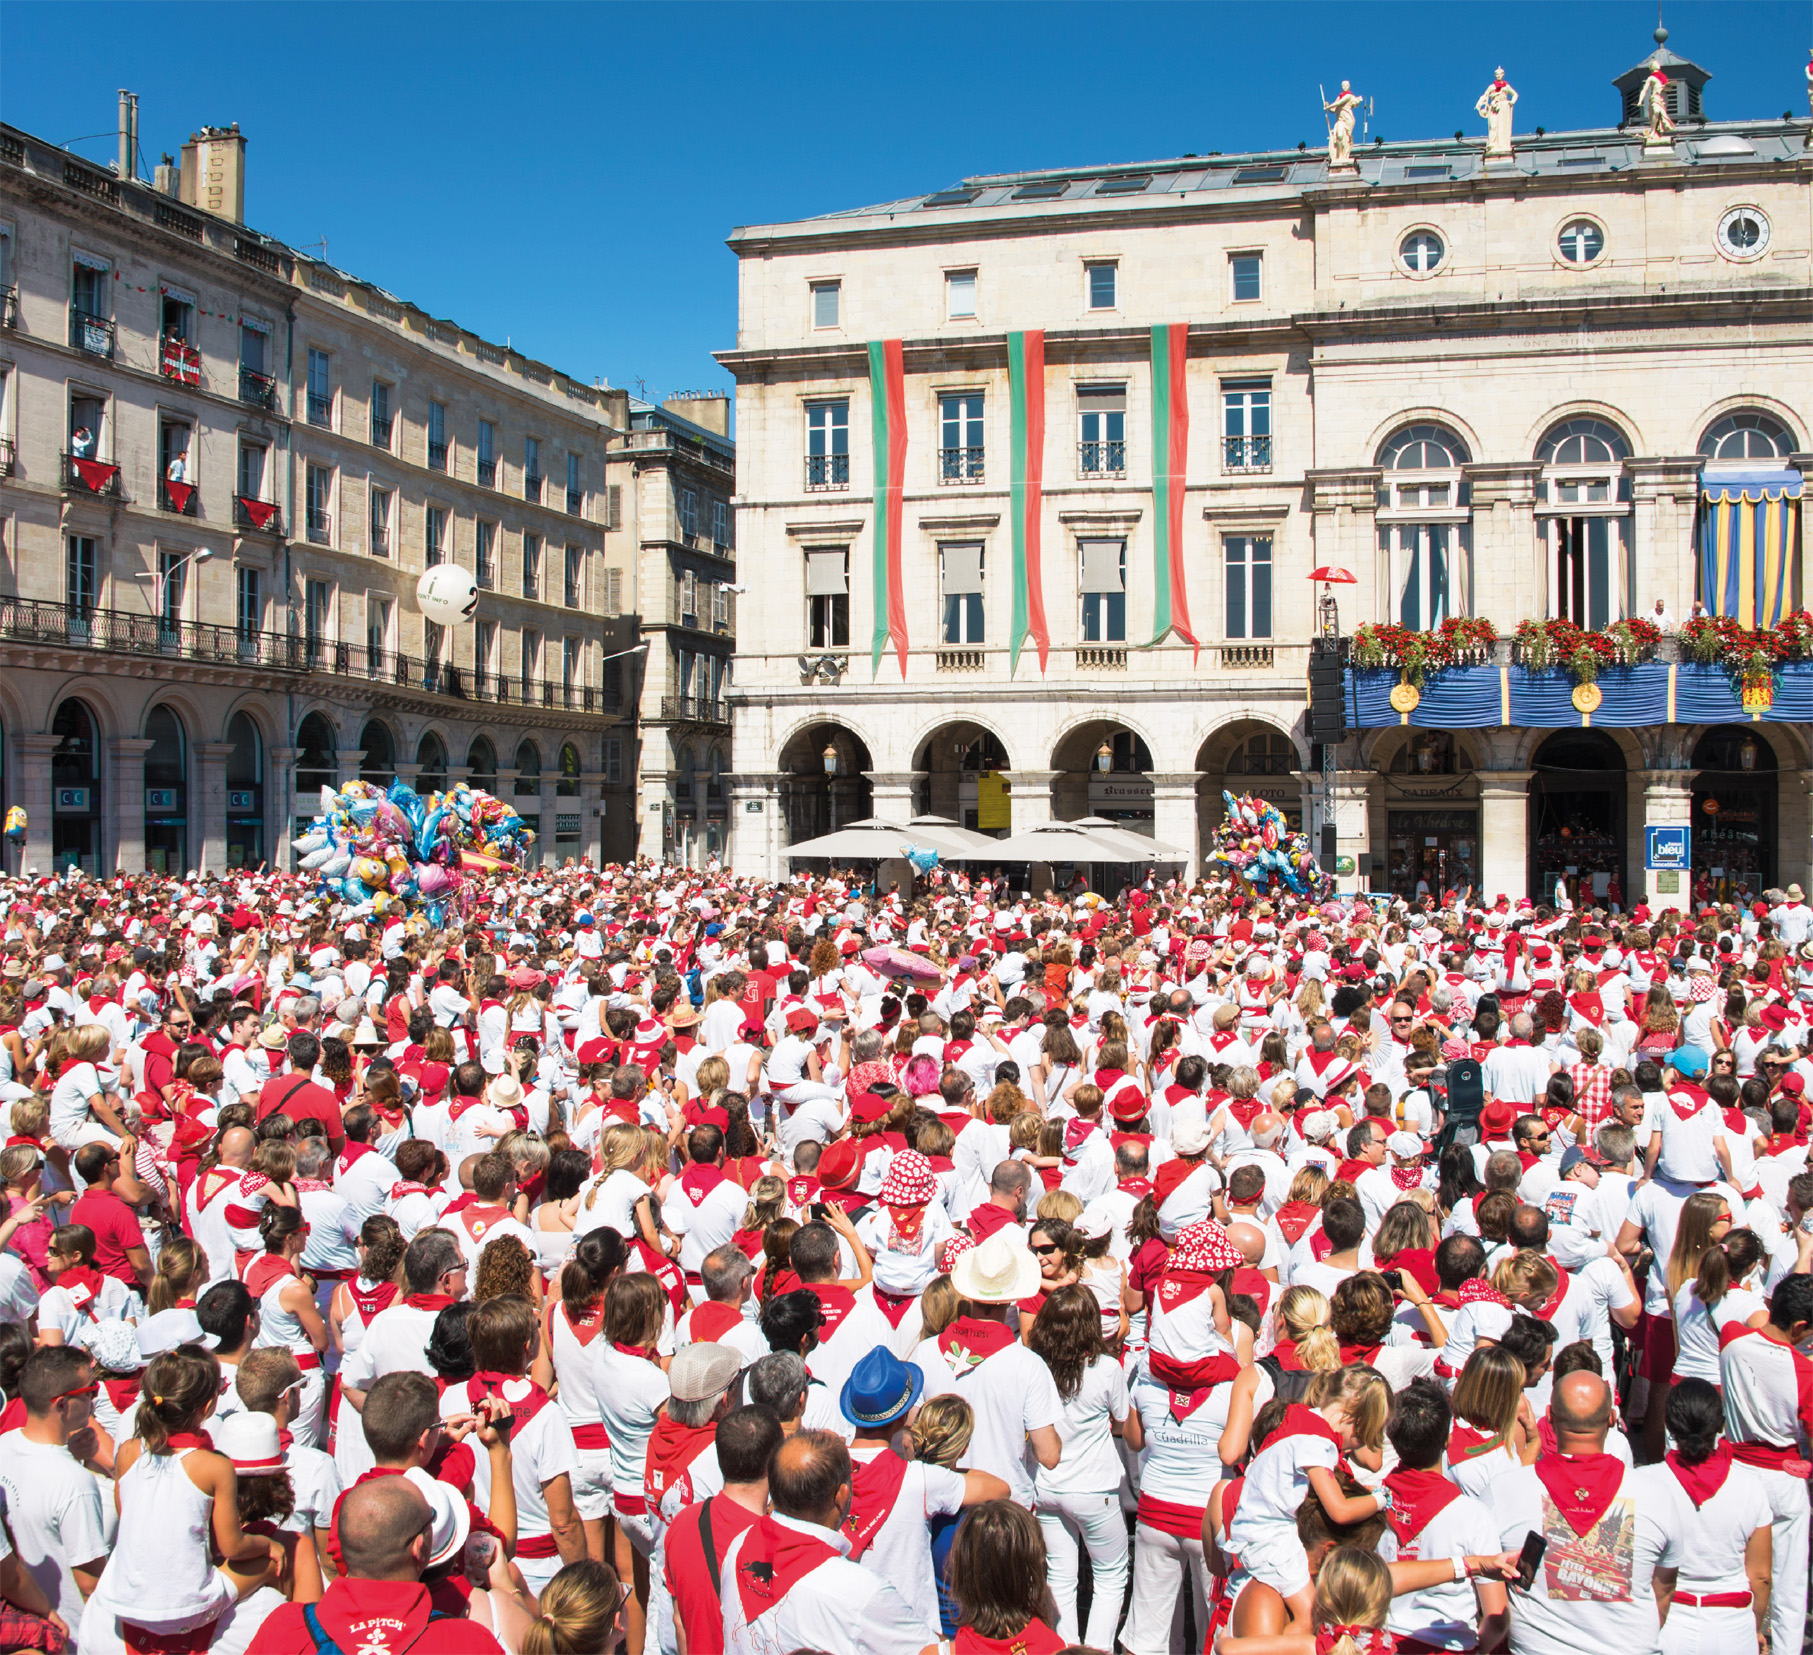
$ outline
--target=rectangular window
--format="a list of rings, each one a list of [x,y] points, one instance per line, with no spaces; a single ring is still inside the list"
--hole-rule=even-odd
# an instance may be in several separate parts
[[[496,486],[495,427],[492,422],[482,419],[478,421],[477,440],[477,482],[487,488]]]
[[[66,609],[72,617],[85,620],[91,615],[98,603],[97,544],[93,537],[71,536],[66,543]]]
[[[983,564],[984,547],[980,544],[966,543],[940,546],[941,584],[943,601],[942,640],[946,645],[979,645],[984,641]]]
[[[332,583],[326,581],[310,579],[306,584],[305,599],[305,637],[312,649],[324,644],[331,636]]]
[[[307,419],[310,424],[325,428],[332,428],[331,358],[329,353],[311,347],[308,351],[307,368]]]
[[[1078,541],[1079,565],[1079,590],[1081,597],[1080,637],[1084,643],[1124,642],[1126,637],[1125,542],[1119,539],[1091,539]]]
[[[268,375],[270,337],[268,328],[242,319],[240,326],[240,367],[260,376]]]
[[[432,567],[444,561],[446,553],[447,512],[445,508],[431,505],[426,508],[424,527],[424,567]]]
[[[72,268],[72,306],[81,318],[103,320],[109,315],[111,294],[110,267],[107,262],[77,253]]]
[[[370,441],[372,445],[388,450],[392,446],[393,419],[391,401],[391,386],[374,378],[371,386],[370,407]]]
[[[684,489],[679,492],[679,522],[682,535],[689,539],[697,535],[698,527],[697,496],[694,490]]]
[[[677,599],[681,617],[690,624],[696,624],[698,609],[697,593],[698,583],[696,574],[691,570],[680,572],[677,590]]]
[[[1465,584],[1470,556],[1467,528],[1463,523],[1379,523],[1380,554],[1387,562],[1391,584],[1393,617],[1400,625],[1415,631],[1435,631],[1451,615],[1469,614]]]
[[[541,543],[538,536],[525,532],[522,538],[521,564],[522,594],[525,598],[539,598]]]
[[[370,520],[369,551],[372,556],[387,558],[390,554],[390,528],[392,496],[387,490],[373,489],[370,496]]]
[[[849,483],[849,405],[847,400],[814,402],[807,405],[808,443],[806,462],[806,486],[810,489],[847,487]]]
[[[431,686],[438,682],[443,650],[445,645],[445,628],[438,623],[424,619],[423,628],[423,655],[426,669],[424,677]]]
[[[980,392],[944,395],[940,399],[941,432],[939,478],[940,482],[965,482],[981,480],[984,474],[983,396]]]
[[[1231,299],[1236,302],[1255,301],[1262,297],[1263,256],[1257,253],[1232,254],[1229,261]]]
[[[525,627],[521,634],[521,672],[522,696],[525,701],[532,699],[532,686],[540,675],[539,671],[541,640],[539,632]]]
[[[1222,380],[1221,389],[1223,409],[1223,467],[1225,471],[1266,472],[1272,466],[1271,383],[1268,379]]]
[[[193,429],[186,421],[166,419],[159,422],[159,454],[160,476],[165,482],[192,486],[195,480],[191,456]],[[182,506],[168,499],[163,502],[170,509],[182,510]]]
[[[241,439],[238,454],[238,483],[237,492],[241,498],[254,501],[264,501],[268,451],[262,444]]]
[[[390,651],[390,631],[393,609],[392,601],[387,597],[375,594],[367,594],[367,647],[370,670],[374,670]]]
[[[160,547],[157,554],[158,571],[157,596],[161,631],[167,635],[175,633],[180,626],[190,554]]]
[[[608,484],[605,490],[606,499],[604,528],[613,531],[621,528],[621,486],[616,484]]]
[[[712,539],[715,546],[726,549],[730,544],[730,514],[728,502],[721,500],[712,500]]]
[[[305,494],[306,532],[308,540],[313,544],[327,545],[331,543],[331,523],[332,471],[325,467],[307,465],[305,473]]]
[[[569,691],[580,685],[582,674],[582,641],[573,637],[565,637],[562,643],[562,688]]]
[[[1231,640],[1268,639],[1272,636],[1272,540],[1270,536],[1250,537],[1229,536],[1224,539],[1225,593],[1225,637]]]
[[[1112,262],[1092,262],[1085,265],[1087,287],[1088,307],[1092,310],[1111,310],[1117,307],[1117,264]]]
[[[431,400],[429,407],[427,434],[427,465],[432,469],[444,472],[447,467],[446,418],[447,411],[445,405]]]
[[[609,616],[617,616],[623,612],[624,582],[624,572],[619,568],[609,568],[604,573],[604,613]]]
[[[973,319],[977,313],[977,271],[948,272],[946,278],[947,315],[948,319]]]
[[[70,398],[69,437],[69,451],[74,457],[84,459],[101,459],[107,446],[103,440],[107,402],[102,398],[72,390]]]
[[[495,585],[495,546],[497,527],[495,523],[480,521],[476,526],[475,583],[481,589],[493,589]]]
[[[263,606],[261,584],[261,572],[255,567],[239,566],[236,570],[236,622],[241,637],[249,637],[263,629]]]
[[[541,444],[539,438],[525,437],[524,484],[524,498],[539,503],[542,496],[543,477],[541,463]]]
[[[811,283],[813,328],[837,328],[840,321],[840,283],[835,281]]]
[[[569,451],[566,457],[566,510],[569,515],[579,516],[583,509],[583,492],[581,484],[581,465],[579,453]]]
[[[496,647],[496,622],[482,619],[475,624],[474,640],[475,656],[475,671],[482,676],[488,676],[495,673]]]
[[[583,589],[584,547],[569,544],[565,549],[564,582],[564,599],[567,609],[577,611],[583,607]]]
[[[806,551],[808,611],[808,647],[818,649],[847,648],[849,641],[848,548],[814,549]]]
[[[603,740],[605,781],[610,784],[620,783],[623,778],[623,742],[621,737],[610,737]]]
[[[1126,399],[1124,386],[1108,387],[1079,387],[1077,394],[1079,421],[1078,470],[1082,475],[1124,475],[1126,470],[1126,446],[1125,439]]]

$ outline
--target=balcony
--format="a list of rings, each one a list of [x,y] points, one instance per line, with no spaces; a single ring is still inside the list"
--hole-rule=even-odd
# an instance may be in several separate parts
[[[332,394],[324,394],[311,390],[307,393],[306,404],[307,422],[311,425],[326,429],[332,429]]]
[[[849,454],[806,455],[805,460],[805,486],[807,490],[846,489],[849,485]]]
[[[444,473],[447,469],[447,443],[430,440],[427,449],[427,464],[430,469]]]
[[[523,484],[523,499],[539,504],[542,500],[544,479],[542,474],[525,472]]]
[[[244,404],[272,411],[276,410],[276,382],[274,377],[260,373],[242,364],[239,370],[239,399]]]
[[[583,489],[568,487],[565,492],[566,496],[565,510],[568,515],[577,517],[583,515]]]
[[[390,540],[387,524],[372,523],[369,530],[369,554],[375,557],[386,558],[390,557]]]
[[[0,642],[55,648],[75,648],[124,655],[178,655],[195,662],[295,672],[302,670],[303,640],[279,634],[194,622],[175,622],[153,613],[135,613],[5,597],[0,600]]]
[[[1272,465],[1272,439],[1270,435],[1228,436],[1223,438],[1223,471],[1256,474],[1270,473]]]
[[[481,553],[477,559],[475,571],[475,584],[482,590],[495,590],[495,566],[492,558]]]
[[[936,670],[941,673],[982,671],[984,664],[984,652],[980,649],[947,648],[936,651]]]
[[[1274,647],[1269,644],[1224,644],[1218,648],[1218,664],[1222,670],[1271,670],[1274,665]]]
[[[1124,440],[1108,441],[1085,441],[1078,444],[1078,470],[1080,476],[1124,477],[1126,473],[1126,445]]]
[[[161,227],[194,242],[201,242],[204,238],[202,220],[167,201],[159,201],[154,204],[155,222]]]
[[[690,696],[664,696],[661,703],[663,720],[671,722],[688,722],[712,724],[729,724],[728,709],[722,700]]]
[[[970,447],[946,447],[938,449],[939,461],[938,481],[942,484],[973,484],[983,482],[985,449],[980,446]]]
[[[110,359],[114,355],[115,325],[111,319],[72,308],[70,316],[70,346],[85,353]]]
[[[621,707],[621,694],[617,689],[559,683],[551,680],[515,677],[493,672],[461,674],[449,666],[444,672],[462,685],[445,693],[466,695],[469,699],[503,705],[517,705],[562,711],[601,714],[616,713]]]
[[[12,476],[15,466],[15,449],[13,441],[7,438],[0,438],[0,476]]]
[[[311,508],[307,511],[305,531],[307,540],[311,545],[330,546],[332,542],[331,517],[327,512]]]
[[[480,487],[496,488],[497,472],[496,460],[481,458],[476,463],[476,480]]]
[[[264,501],[248,496],[236,494],[234,498],[234,519],[236,527],[248,532],[270,534],[280,539],[285,534],[281,507],[275,503]]]
[[[191,483],[160,478],[158,485],[158,502],[160,509],[180,515],[194,517],[199,516],[199,492],[197,486]]]
[[[374,413],[370,422],[370,441],[372,445],[388,452],[391,448],[395,420],[393,416],[380,416]]]
[[[66,453],[62,457],[62,483],[65,491],[77,495],[88,495],[117,500],[122,498],[120,486],[120,468],[115,465]]]
[[[159,366],[162,377],[192,388],[198,388],[201,381],[201,357],[199,349],[178,335],[164,332],[160,341]]]
[[[575,581],[568,581],[565,586],[564,593],[564,599],[565,607],[571,611],[578,611],[582,606],[582,599],[580,585]]]
[[[1129,653],[1124,645],[1114,646],[1081,646],[1074,650],[1074,664],[1078,670],[1126,670]]]

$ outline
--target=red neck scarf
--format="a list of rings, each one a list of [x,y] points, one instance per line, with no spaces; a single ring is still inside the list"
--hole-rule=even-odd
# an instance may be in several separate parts
[[[743,1320],[740,1307],[709,1301],[696,1305],[691,1313],[690,1328],[691,1337],[694,1342],[719,1342],[724,1334],[737,1327]],[[602,1316],[602,1298],[597,1315]]]
[[[340,1650],[359,1650],[371,1655],[399,1655],[415,1646],[429,1627],[433,1607],[429,1588],[417,1582],[376,1581],[342,1576],[334,1580],[316,1609],[322,1631]]]
[[[664,1409],[657,1417],[646,1449],[644,1490],[646,1501],[657,1506],[664,1494],[678,1483],[686,1482],[682,1504],[691,1504],[689,1470],[695,1460],[714,1447],[716,1422],[694,1427],[680,1425],[670,1419]]]
[[[689,1164],[680,1177],[680,1186],[690,1204],[696,1206],[706,1198],[713,1190],[726,1181],[726,1174],[715,1164],[694,1161]]]
[[[1005,1323],[964,1315],[952,1322],[938,1338],[938,1348],[953,1372],[961,1375],[1014,1342],[1014,1336]]]
[[[1054,1655],[1070,1646],[1050,1626],[1036,1617],[1018,1632],[1002,1638],[985,1637],[968,1626],[960,1627],[952,1640],[953,1655]]]
[[[167,1448],[171,1453],[189,1449],[213,1450],[214,1446],[210,1434],[204,1431],[170,1433],[167,1438]]]
[[[416,1294],[412,1293],[406,1296],[403,1302],[412,1308],[437,1314],[455,1302],[451,1296],[437,1293]]]
[[[1540,1456],[1533,1467],[1549,1496],[1577,1536],[1584,1536],[1600,1521],[1623,1483],[1624,1465],[1617,1457],[1608,1454],[1572,1455],[1558,1453]]]
[[[904,1482],[907,1462],[889,1448],[867,1461],[853,1461],[852,1503],[843,1531],[850,1543],[849,1558],[855,1562],[870,1547],[895,1506]]]
[[[1314,1203],[1298,1201],[1288,1201],[1279,1207],[1274,1217],[1287,1242],[1293,1245],[1300,1239],[1318,1214],[1320,1208]]]
[[[377,1314],[389,1306],[397,1297],[399,1289],[395,1282],[383,1282],[367,1286],[363,1277],[355,1276],[347,1282],[348,1291],[363,1321],[369,1324]]]
[[[1388,1516],[1401,1547],[1407,1544],[1462,1493],[1456,1485],[1436,1470],[1413,1470],[1400,1466],[1383,1480],[1392,1493],[1394,1504]]]
[[[751,1624],[775,1607],[804,1577],[825,1562],[841,1556],[834,1545],[764,1516],[746,1530],[736,1572],[736,1585],[745,1621]]]
[[[1451,1464],[1471,1459],[1481,1454],[1499,1450],[1505,1446],[1505,1435],[1501,1433],[1489,1436],[1463,1421],[1457,1419],[1451,1429],[1448,1447],[1448,1457]]]
[[[1303,1404],[1293,1402],[1288,1405],[1284,1417],[1262,1445],[1261,1451],[1286,1438],[1298,1435],[1322,1438],[1334,1444],[1339,1454],[1344,1450],[1339,1434],[1319,1412]]]
[[[1350,1639],[1363,1655],[1391,1655],[1397,1648],[1395,1636],[1386,1629],[1351,1625],[1331,1624],[1318,1627],[1316,1634],[1316,1655],[1330,1655],[1342,1639]]]
[[[103,1378],[102,1383],[109,1399],[116,1412],[123,1414],[140,1396],[142,1375],[137,1374],[122,1378]]]
[[[1005,1208],[991,1202],[986,1201],[969,1214],[967,1226],[978,1245],[993,1235],[1016,1222],[1012,1213]]]
[[[105,1278],[91,1265],[76,1265],[64,1269],[53,1284],[64,1289],[77,1309],[91,1320],[97,1320],[97,1305]]]
[[[1676,1449],[1665,1454],[1667,1464],[1697,1509],[1701,1507],[1718,1492],[1728,1478],[1733,1459],[1730,1443],[1722,1441],[1706,1460],[1691,1466],[1683,1463]]]

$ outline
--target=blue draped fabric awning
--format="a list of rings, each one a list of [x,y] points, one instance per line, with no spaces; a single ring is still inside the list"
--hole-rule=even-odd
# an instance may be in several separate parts
[[[1779,669],[1772,706],[1753,714],[1742,706],[1729,674],[1719,665],[1654,663],[1607,670],[1596,681],[1603,700],[1591,714],[1583,714],[1573,704],[1574,681],[1559,668],[1534,673],[1521,666],[1479,666],[1450,669],[1425,679],[1416,709],[1402,715],[1391,706],[1390,694],[1400,680],[1394,669],[1353,669],[1350,711],[1356,728],[1408,727],[1452,730],[1507,725],[1532,728],[1635,727],[1672,723],[1705,724],[1749,721],[1813,722],[1813,662],[1790,662]]]
[[[1798,504],[1803,492],[1802,474],[1791,467],[1702,473],[1698,538],[1700,598],[1712,615],[1735,620],[1747,628],[1777,626],[1792,602],[1798,533]]]

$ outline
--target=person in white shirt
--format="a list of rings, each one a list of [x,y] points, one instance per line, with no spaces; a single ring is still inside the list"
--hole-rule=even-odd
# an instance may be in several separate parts
[[[6,1515],[17,1553],[51,1605],[72,1629],[81,1622],[85,1601],[97,1585],[110,1549],[98,1481],[70,1452],[73,1439],[92,1452],[92,1368],[87,1352],[73,1346],[39,1348],[27,1359],[18,1383],[26,1417],[22,1427],[0,1435],[0,1491],[4,1491]]]

